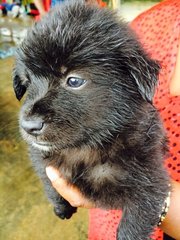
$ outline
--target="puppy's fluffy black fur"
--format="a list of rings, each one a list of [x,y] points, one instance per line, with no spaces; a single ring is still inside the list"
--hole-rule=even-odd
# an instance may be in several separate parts
[[[41,21],[35,24],[17,51],[16,64],[14,71],[14,87],[17,98],[20,100],[27,89],[27,95],[20,114],[20,123],[22,135],[29,144],[31,158],[40,177],[44,183],[48,196],[55,208],[55,213],[62,218],[70,218],[76,209],[68,204],[54,189],[45,174],[45,167],[49,164],[61,169],[61,173],[68,182],[75,185],[80,189],[84,196],[94,202],[97,207],[108,209],[123,209],[123,216],[118,228],[117,240],[135,239],[142,240],[149,239],[151,233],[158,222],[162,207],[168,191],[168,177],[163,165],[167,146],[166,139],[158,113],[152,104],[152,100],[159,70],[159,65],[148,57],[132,32],[126,24],[119,20],[117,15],[109,10],[87,5],[80,1],[72,1],[61,5],[52,11]]]

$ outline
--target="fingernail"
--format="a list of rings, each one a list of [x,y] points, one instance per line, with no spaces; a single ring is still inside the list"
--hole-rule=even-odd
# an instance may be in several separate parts
[[[48,177],[51,181],[54,181],[59,178],[59,175],[57,170],[50,166],[46,167],[46,173]]]

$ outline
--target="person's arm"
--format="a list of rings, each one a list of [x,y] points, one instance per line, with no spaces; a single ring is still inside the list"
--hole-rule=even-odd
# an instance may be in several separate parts
[[[176,64],[172,78],[170,82],[170,94],[173,96],[180,96],[180,40],[179,42],[179,46],[177,55]]]
[[[160,227],[165,233],[174,238],[177,240],[180,240],[180,183],[177,182],[172,180],[171,182],[172,188],[170,204],[170,206],[166,216]]]
[[[40,17],[43,17],[46,13],[46,11],[44,7],[43,0],[34,0],[34,3],[38,10],[40,14]]]
[[[92,202],[91,202],[84,198],[79,189],[72,185],[67,184],[67,183],[63,178],[59,176],[59,172],[55,169],[51,167],[47,167],[46,170],[47,175],[51,181],[54,188],[59,192],[61,196],[63,196],[72,206],[77,207],[91,208],[95,207]],[[176,240],[180,240],[180,183],[176,182],[172,180],[171,184],[172,186],[172,191],[171,195],[170,206],[168,210],[168,212],[164,220],[160,226],[161,229],[170,236],[176,239]]]

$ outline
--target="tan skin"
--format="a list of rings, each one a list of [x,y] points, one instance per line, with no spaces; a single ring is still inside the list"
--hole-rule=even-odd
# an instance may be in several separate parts
[[[173,181],[172,182],[172,190],[170,207],[166,217],[161,226],[162,230],[168,234],[172,237],[178,240],[180,240],[180,183]],[[180,96],[180,38],[179,40],[179,46],[177,56],[176,64],[172,78],[170,82],[169,91],[172,96]]]
[[[172,80],[171,78],[169,90],[171,95],[174,96],[180,96],[180,38],[179,40],[179,46],[177,56],[176,64],[173,75],[172,76]]]
[[[41,19],[46,13],[47,13],[44,7],[43,1],[41,0],[34,0],[34,2],[39,12],[40,16]]]

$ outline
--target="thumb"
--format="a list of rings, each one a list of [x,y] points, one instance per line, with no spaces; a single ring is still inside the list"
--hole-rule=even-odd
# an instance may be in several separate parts
[[[50,166],[46,167],[46,173],[51,182],[53,186],[60,195],[65,199],[74,207],[82,207],[91,208],[94,206],[93,203],[92,203],[85,198],[84,197],[77,187],[76,187],[73,185],[68,184],[66,180],[61,177],[60,172],[56,169]]]
[[[67,190],[67,185],[68,185],[65,179],[62,178],[59,171],[56,169],[50,166],[46,167],[46,173],[51,182],[53,186],[57,191],[58,192],[64,197],[64,194],[63,193],[67,191],[66,188]]]
[[[47,167],[46,168],[46,173],[48,177],[52,183],[57,181],[60,177],[60,174],[57,169],[54,168],[50,166],[49,166]]]

